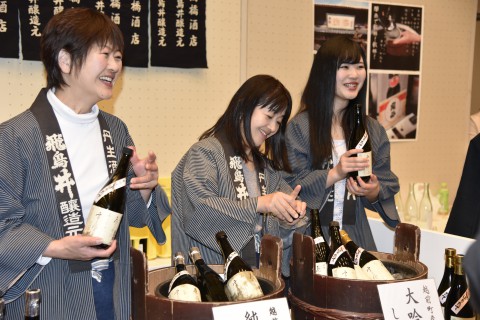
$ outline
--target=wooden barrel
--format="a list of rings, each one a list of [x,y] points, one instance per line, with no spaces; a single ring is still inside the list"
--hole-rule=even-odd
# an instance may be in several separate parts
[[[312,238],[298,233],[294,233],[293,244],[293,256],[291,264],[291,273],[290,288],[288,297],[295,320],[307,320],[384,319],[377,288],[378,284],[401,281],[407,281],[423,279],[427,278],[428,268],[418,260],[420,245],[420,229],[414,225],[401,223],[397,227],[395,231],[395,243],[394,254],[375,252],[371,252],[380,259],[390,271],[402,274],[404,279],[387,281],[373,281],[342,279],[314,274],[315,266],[314,243]]]
[[[212,308],[218,306],[237,303],[239,302],[188,302],[171,300],[166,297],[169,282],[175,274],[175,267],[164,268],[147,272],[146,263],[141,252],[134,250],[138,252],[132,252],[132,257],[137,256],[133,260],[132,295],[132,311],[133,319],[138,320],[209,320],[213,319]],[[260,298],[249,300],[248,301],[264,300],[284,297],[285,285],[281,277],[282,241],[278,238],[270,235],[266,235],[262,238],[260,253],[260,264],[259,269],[253,270],[261,285],[265,295]],[[210,265],[210,267],[219,273],[223,273],[224,269],[224,265]],[[166,296],[155,296],[155,289],[160,285],[160,290]],[[187,268],[192,275],[196,273],[194,265],[188,265]]]

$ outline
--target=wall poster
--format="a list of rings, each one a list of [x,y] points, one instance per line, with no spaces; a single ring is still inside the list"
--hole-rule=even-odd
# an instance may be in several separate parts
[[[366,108],[368,114],[379,121],[386,131],[390,141],[401,141],[416,140],[419,122],[419,106],[421,70],[422,37],[424,10],[423,6],[411,6],[398,4],[349,0],[314,0],[314,53],[318,50],[323,42],[330,37],[340,34],[344,34],[350,36],[364,48],[367,56],[368,80],[367,87],[369,96]]]

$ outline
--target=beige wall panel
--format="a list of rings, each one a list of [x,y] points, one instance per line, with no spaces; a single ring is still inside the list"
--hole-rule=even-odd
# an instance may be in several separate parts
[[[207,47],[208,69],[139,68],[126,68],[117,88],[114,100],[102,104],[102,108],[119,116],[127,123],[142,154],[151,149],[157,152],[161,176],[168,176],[189,146],[195,142],[199,135],[216,121],[243,80],[258,73],[271,74],[281,80],[291,92],[295,111],[312,63],[313,21],[313,0],[207,0]],[[405,201],[408,182],[429,180],[435,193],[441,180],[449,184],[452,201],[457,188],[468,143],[467,130],[470,109],[477,0],[412,0],[391,2],[424,6],[423,59],[422,64],[418,137],[416,141],[392,143],[392,167],[399,177],[402,185],[402,195]],[[2,102],[0,121],[5,120],[29,107],[41,86],[45,85],[41,63],[10,59],[0,59],[0,83]]]

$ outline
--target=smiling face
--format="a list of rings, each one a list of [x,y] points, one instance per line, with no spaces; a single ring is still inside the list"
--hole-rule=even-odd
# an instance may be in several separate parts
[[[111,45],[100,46],[95,43],[90,49],[81,65],[72,61],[69,53],[62,49],[59,55],[59,63],[61,66],[63,77],[67,85],[61,86],[55,93],[61,101],[78,113],[89,113],[93,105],[103,100],[110,99],[113,94],[113,87],[122,69],[122,55],[120,51],[112,49]]]
[[[113,50],[109,44],[103,47],[95,45],[89,50],[84,63],[80,69],[73,68],[69,85],[73,88],[77,88],[77,92],[81,95],[86,103],[92,105],[102,100],[109,99],[113,96],[113,86],[122,69],[122,54],[118,51]]]
[[[366,77],[366,71],[363,59],[359,59],[361,60],[357,63],[342,63],[338,69],[336,73],[336,85],[334,103],[337,111],[342,109],[347,106],[349,101],[355,98],[364,84]]]
[[[253,112],[251,119],[251,133],[252,139],[256,147],[261,147],[265,140],[277,133],[282,123],[285,114],[285,110],[280,112],[276,113],[270,110],[268,106],[265,107],[257,106]]]

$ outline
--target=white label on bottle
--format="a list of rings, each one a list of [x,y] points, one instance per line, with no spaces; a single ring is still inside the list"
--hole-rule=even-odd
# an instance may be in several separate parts
[[[183,284],[177,286],[169,293],[168,298],[170,299],[183,301],[200,302],[201,302],[201,295],[199,290],[196,286],[189,284]]]
[[[369,165],[365,169],[361,170],[358,171],[358,176],[362,177],[369,176],[372,174],[372,156],[371,158],[372,152],[370,151],[368,152],[359,153],[358,152],[357,157],[363,158],[367,158],[369,161]]]
[[[362,254],[364,250],[363,248],[359,247],[356,251],[354,257],[354,261],[353,261],[355,265],[359,265],[360,259]]]
[[[458,317],[452,316],[451,315],[450,320],[476,320],[476,317],[467,317],[469,318],[462,317]]]
[[[252,271],[242,271],[237,273],[231,278],[227,282],[225,286],[225,292],[230,301],[242,301],[257,298],[263,296],[263,292],[257,279]]]
[[[126,178],[122,178],[122,179],[117,180],[106,186],[98,193],[95,199],[95,202],[98,202],[100,198],[101,198],[107,194],[112,192],[117,189],[124,187],[126,184]]]
[[[451,288],[452,287],[448,287],[439,297],[440,303],[443,304],[446,302],[449,292]]]
[[[117,230],[122,218],[122,214],[103,208],[99,207],[95,205],[92,205],[86,224],[83,234],[88,236],[97,237],[101,238],[103,244],[110,245],[115,237]]]
[[[330,260],[330,264],[333,265],[335,264],[337,260],[341,255],[343,253],[347,251],[343,245],[339,247],[338,247],[334,253],[333,253],[331,258]]]
[[[373,280],[394,280],[394,278],[388,270],[383,264],[380,260],[372,260],[365,264],[362,268],[365,273]]]
[[[224,279],[227,279],[227,272],[230,264],[233,259],[238,256],[238,253],[235,251],[234,251],[230,253],[230,254],[227,258],[225,262],[224,273]]]
[[[356,276],[355,271],[353,268],[345,267],[338,267],[333,269],[332,270],[332,274],[334,277],[341,278],[352,279],[356,279]]]
[[[315,267],[315,274],[317,274],[327,276],[328,274],[328,264],[325,262],[316,262]]]
[[[180,276],[188,274],[188,271],[184,270],[181,271],[175,274],[171,281],[170,282],[168,291],[169,293],[172,289],[172,286],[174,283]]]
[[[368,140],[368,134],[365,130],[365,132],[363,136],[357,144],[355,148],[356,149],[363,149],[363,148]]]
[[[324,238],[321,236],[317,237],[314,239],[314,241],[315,245],[321,243],[325,242]]]
[[[467,290],[465,292],[451,308],[452,311],[456,314],[458,314],[468,302],[470,298],[470,291],[468,287]]]
[[[370,278],[363,270],[360,266],[355,264],[354,266],[356,278],[358,279],[365,280],[371,280]]]

